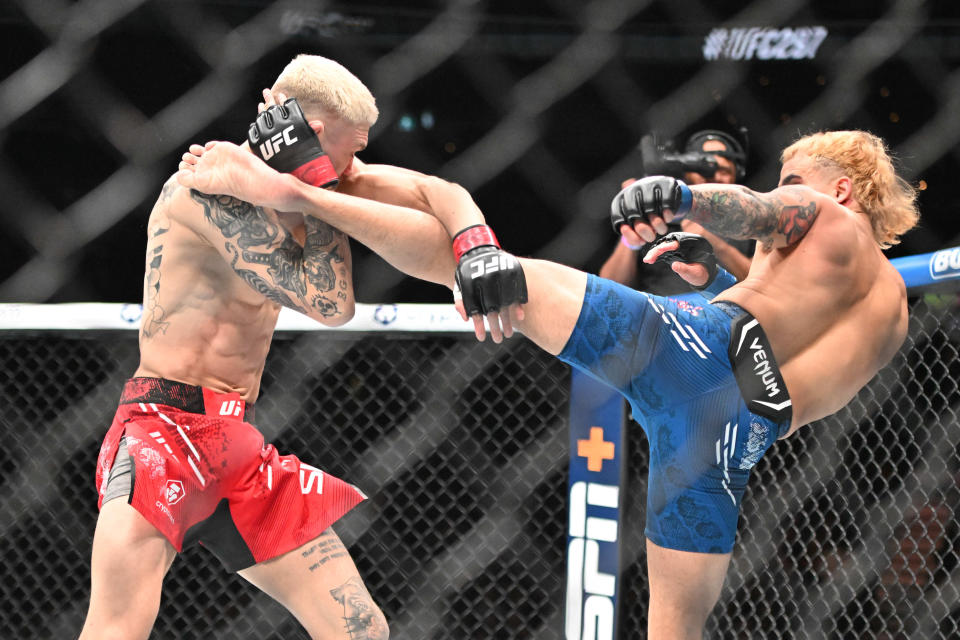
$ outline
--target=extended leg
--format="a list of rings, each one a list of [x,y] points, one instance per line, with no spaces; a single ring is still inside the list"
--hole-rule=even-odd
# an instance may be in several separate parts
[[[346,548],[332,529],[327,529],[320,536],[292,551],[239,572],[241,576],[285,606],[301,623],[313,639],[386,640],[389,634],[386,619],[371,598]]]
[[[679,551],[658,546],[647,540],[647,551],[650,598],[648,617],[648,640],[701,640],[706,619],[719,598],[731,554],[716,554]]]

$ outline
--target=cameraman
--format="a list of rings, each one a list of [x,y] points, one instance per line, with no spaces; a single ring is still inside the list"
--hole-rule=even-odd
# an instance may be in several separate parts
[[[731,135],[714,129],[694,132],[687,140],[683,154],[669,154],[658,148],[652,137],[646,135],[640,144],[645,175],[663,174],[681,178],[688,184],[718,183],[733,184],[744,177],[746,154],[741,144]],[[632,246],[622,239],[598,272],[600,276],[633,287],[661,295],[668,295],[688,290],[682,280],[666,265],[656,264],[639,266],[642,246]],[[752,241],[726,241],[693,222],[684,220],[678,225],[669,225],[664,233],[680,230],[704,236],[712,245],[719,264],[739,280],[744,279],[749,271],[753,249]],[[630,177],[620,185],[624,188],[636,180]]]

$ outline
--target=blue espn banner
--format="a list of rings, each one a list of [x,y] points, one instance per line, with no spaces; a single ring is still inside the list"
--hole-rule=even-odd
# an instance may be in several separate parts
[[[618,392],[573,368],[571,373],[570,418],[570,455],[568,497],[568,515],[567,582],[565,613],[565,637],[569,640],[612,640],[616,637],[619,585],[620,552],[621,488],[623,484],[625,403]]]

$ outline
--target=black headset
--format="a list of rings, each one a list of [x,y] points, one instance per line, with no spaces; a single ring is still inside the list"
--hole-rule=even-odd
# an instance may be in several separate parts
[[[742,144],[734,136],[719,130],[702,130],[693,133],[688,139],[685,146],[685,152],[697,152],[714,154],[725,158],[733,162],[736,168],[737,180],[741,180],[745,175],[746,169],[747,153]],[[702,147],[704,143],[711,140],[721,141],[725,146],[727,150],[704,152]],[[746,142],[746,128],[741,128],[740,132]]]

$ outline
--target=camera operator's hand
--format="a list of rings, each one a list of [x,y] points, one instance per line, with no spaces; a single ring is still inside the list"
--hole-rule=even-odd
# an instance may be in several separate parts
[[[681,180],[663,176],[651,176],[635,181],[616,195],[611,204],[611,222],[616,233],[623,233],[623,229],[629,227],[646,242],[652,242],[657,235],[667,232],[666,222],[683,216],[689,208],[692,201],[692,192]]]

